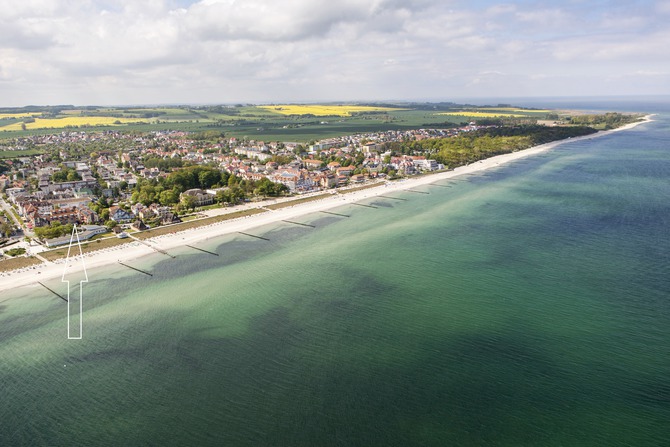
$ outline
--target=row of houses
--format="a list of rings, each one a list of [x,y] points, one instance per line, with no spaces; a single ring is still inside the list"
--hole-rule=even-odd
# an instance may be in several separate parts
[[[432,171],[442,169],[444,169],[444,165],[440,164],[435,160],[428,159],[424,156],[416,156],[405,155],[398,157],[391,157],[389,165],[394,169],[400,173],[408,174],[409,175],[417,173],[419,171]]]
[[[84,225],[78,229],[77,237],[80,242],[86,241],[96,235],[105,233],[108,231],[106,227],[97,225]],[[47,247],[51,248],[64,245],[69,244],[71,240],[72,235],[69,235],[60,237],[46,240]]]
[[[98,215],[92,210],[86,206],[82,206],[62,207],[54,208],[49,211],[40,211],[39,204],[31,203],[21,207],[23,211],[22,217],[26,221],[29,228],[34,228],[49,225],[55,222],[59,222],[62,224],[93,224],[99,221]]]

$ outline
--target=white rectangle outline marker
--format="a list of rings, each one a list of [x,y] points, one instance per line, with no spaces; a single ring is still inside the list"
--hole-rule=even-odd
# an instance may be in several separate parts
[[[61,281],[67,283],[67,331],[68,339],[82,339],[83,333],[83,283],[88,282],[88,278],[80,241],[78,235],[76,223],[73,227],[73,231],[71,236],[64,270]],[[70,280],[65,279],[69,263],[71,259],[71,251],[74,240],[76,234],[76,241],[79,253],[74,255],[73,258],[80,258],[84,274],[84,279],[79,282],[79,291],[80,295],[79,300],[79,336],[75,337],[71,336],[70,329]]]

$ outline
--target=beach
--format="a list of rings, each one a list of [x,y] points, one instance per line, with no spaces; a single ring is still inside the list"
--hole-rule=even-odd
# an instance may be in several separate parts
[[[600,132],[590,135],[552,142],[516,152],[497,156],[448,171],[389,182],[380,182],[378,187],[363,189],[343,194],[335,192],[329,197],[322,199],[286,207],[236,219],[216,223],[196,228],[176,232],[147,239],[142,243],[137,241],[85,254],[84,260],[87,271],[120,262],[131,261],[159,251],[165,251],[186,245],[191,245],[224,235],[249,231],[257,227],[287,220],[294,220],[302,216],[328,210],[393,192],[407,190],[456,178],[460,176],[482,172],[519,159],[545,152],[565,143],[596,138],[616,132],[630,129],[640,124],[651,121],[652,115],[648,115],[641,121],[612,130]],[[62,259],[54,262],[45,262],[41,264],[17,270],[2,273],[0,277],[0,292],[30,285],[39,287],[37,282],[57,278],[62,276],[66,260]],[[263,204],[250,204],[245,207],[262,208]],[[216,215],[218,210],[213,210],[209,215]]]

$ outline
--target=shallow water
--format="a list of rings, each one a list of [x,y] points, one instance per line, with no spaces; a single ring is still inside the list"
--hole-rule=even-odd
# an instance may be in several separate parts
[[[392,193],[406,201],[378,198],[363,201],[377,209],[347,205],[335,210],[351,218],[316,213],[299,220],[316,225],[316,230],[283,223],[253,230],[269,242],[236,234],[198,245],[221,254],[217,257],[182,247],[174,260],[158,254],[132,263],[155,274],[151,278],[116,265],[89,273],[90,283],[85,285],[84,340],[65,340],[65,303],[35,286],[0,296],[0,445],[441,445],[609,445],[661,446],[670,443],[670,233],[670,136],[667,114],[656,122],[595,140],[567,143],[550,152],[450,183],[453,187],[421,186],[429,194]],[[61,291],[58,280],[46,284]]]

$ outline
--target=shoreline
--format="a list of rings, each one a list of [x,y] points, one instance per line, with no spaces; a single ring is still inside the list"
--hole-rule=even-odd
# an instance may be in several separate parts
[[[142,242],[137,241],[84,254],[84,260],[87,271],[125,261],[132,261],[155,253],[160,250],[164,251],[226,235],[248,231],[258,227],[331,209],[395,191],[401,191],[477,172],[485,171],[519,159],[545,152],[565,143],[592,139],[633,128],[641,124],[651,122],[653,114],[648,114],[640,121],[610,130],[602,131],[589,135],[550,142],[519,151],[496,156],[448,171],[390,182],[380,182],[378,186],[341,194],[333,193],[331,197],[285,207],[252,215],[179,231],[146,239]],[[0,292],[30,286],[39,286],[38,281],[52,280],[62,276],[66,259],[60,259],[53,262],[43,262],[37,265],[0,273]],[[249,208],[263,208],[264,205],[253,204]]]

